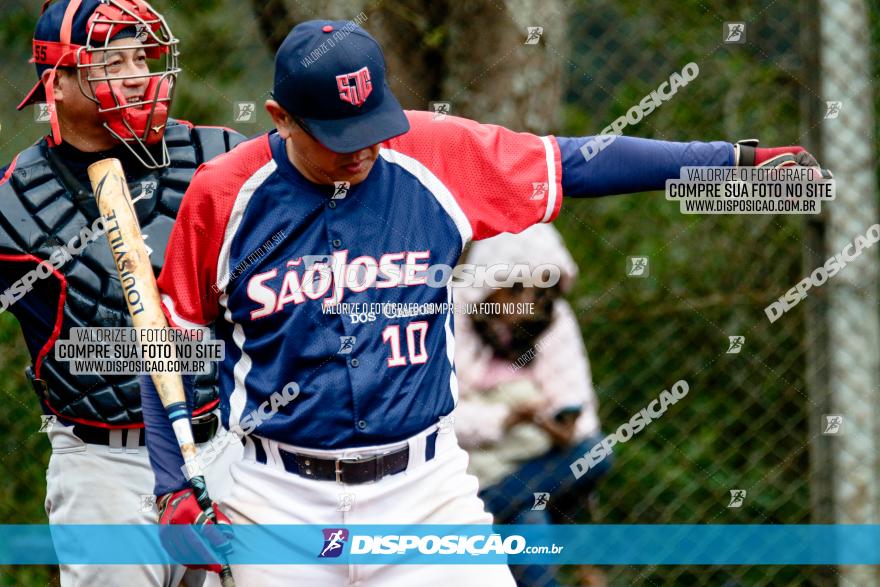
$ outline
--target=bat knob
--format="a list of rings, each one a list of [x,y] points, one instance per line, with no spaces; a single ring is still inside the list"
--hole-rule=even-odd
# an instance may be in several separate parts
[[[229,565],[225,564],[221,567],[220,577],[221,587],[235,587],[235,582]]]

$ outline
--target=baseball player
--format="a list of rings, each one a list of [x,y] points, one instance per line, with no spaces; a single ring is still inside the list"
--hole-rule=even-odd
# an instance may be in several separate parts
[[[588,139],[531,135],[455,117],[403,110],[387,86],[383,51],[366,31],[348,22],[311,21],[296,25],[276,53],[274,99],[265,102],[276,128],[203,165],[189,185],[158,281],[168,319],[181,329],[214,325],[227,350],[219,374],[223,426],[246,431],[244,460],[231,466],[233,489],[218,508],[237,524],[318,524],[327,527],[325,541],[346,524],[489,524],[492,519],[477,496],[477,480],[466,474],[468,455],[458,446],[452,426],[440,426],[456,405],[452,310],[437,312],[423,305],[450,302],[449,286],[438,287],[426,270],[431,265],[453,266],[468,242],[554,220],[565,196],[597,196],[660,189],[685,166],[777,164],[782,161],[817,164],[801,147],[766,149],[723,142],[680,143],[620,137],[588,162],[579,149]],[[505,565],[345,565],[233,566],[239,585],[514,585]],[[163,516],[165,523],[192,523],[198,511],[167,416],[149,380],[140,379],[157,495],[178,505],[178,512]],[[252,255],[282,229],[287,238],[260,256]],[[298,392],[291,401],[279,402],[279,392],[295,385]],[[315,543],[315,558],[328,545]],[[342,351],[342,339],[354,342]]]
[[[197,126],[167,117],[178,69],[178,44],[161,15],[143,0],[64,0],[44,7],[33,38],[33,57],[39,80],[18,108],[43,101],[51,118],[51,133],[16,156],[0,181],[0,311],[11,311],[18,319],[33,362],[26,370],[47,419],[52,455],[48,464],[46,510],[51,524],[155,523],[156,511],[152,489],[154,481],[145,447],[139,388],[136,376],[71,373],[70,363],[56,360],[53,348],[57,340],[68,338],[71,327],[119,327],[131,325],[107,239],[95,226],[99,216],[86,169],[93,162],[112,156],[122,160],[156,273],[165,261],[167,241],[185,190],[197,166],[242,141],[241,135],[224,129]],[[181,566],[64,566],[60,577],[62,586],[177,586],[187,569]],[[218,428],[216,376],[197,377],[193,389],[193,426],[197,442],[212,440]],[[221,491],[230,459],[240,458],[241,446],[231,448],[214,463],[215,491]],[[188,572],[187,583],[200,585],[205,572]]]

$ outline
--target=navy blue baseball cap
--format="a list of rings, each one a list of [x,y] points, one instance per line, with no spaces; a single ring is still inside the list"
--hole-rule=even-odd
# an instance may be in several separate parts
[[[31,60],[35,64],[37,76],[41,77],[44,71],[53,67],[59,59],[58,51],[46,51],[45,47],[60,44],[82,46],[86,45],[88,37],[88,22],[94,12],[101,4],[100,0],[62,0],[47,5],[37,22],[33,38],[34,54]],[[46,101],[45,89],[42,81],[38,81],[18,107],[18,111],[35,102]],[[113,37],[121,38],[135,35],[135,30],[131,28],[119,30]],[[74,56],[70,53],[59,66],[70,66]],[[74,7],[74,12],[68,16],[68,9],[73,1],[79,5]]]
[[[371,35],[351,21],[314,20],[301,23],[292,29],[277,52],[275,62],[274,99],[298,121],[323,145],[334,152],[351,153],[407,132],[410,126],[401,106],[386,83],[386,68],[382,49]]]

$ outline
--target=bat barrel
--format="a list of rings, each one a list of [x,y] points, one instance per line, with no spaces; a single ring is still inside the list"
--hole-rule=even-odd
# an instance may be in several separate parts
[[[111,158],[99,161],[89,166],[88,173],[99,210],[106,221],[108,241],[115,261],[127,306],[135,328],[167,328],[168,324],[163,313],[158,288],[129,191],[123,168],[119,160]],[[186,404],[186,398],[182,380],[179,373],[150,373],[164,407],[173,411],[174,406],[184,406],[183,411],[177,410],[171,424],[190,473],[190,480],[200,507],[215,524],[217,521],[198,461]],[[225,587],[231,587],[235,585],[229,565],[224,560],[221,566],[221,584]]]

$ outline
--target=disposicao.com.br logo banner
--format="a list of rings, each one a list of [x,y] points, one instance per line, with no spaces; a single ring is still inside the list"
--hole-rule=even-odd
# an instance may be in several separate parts
[[[621,525],[430,525],[371,525],[336,527],[309,525],[234,525],[229,564],[551,564],[648,565],[880,565],[880,525],[720,525],[702,524],[680,525]],[[188,543],[212,527],[142,525],[0,525],[0,565],[217,563],[217,556],[207,548],[171,555],[163,548],[161,537],[168,543]]]
[[[500,557],[499,562],[505,562],[507,556],[525,554],[560,554],[564,549],[563,545],[550,544],[530,545],[524,536],[517,534],[502,535],[494,532],[485,533],[492,528],[488,527],[480,533],[474,534],[450,533],[450,528],[445,528],[445,533],[427,534],[423,532],[403,534],[391,533],[372,534],[362,533],[351,533],[347,528],[326,528],[322,530],[324,539],[318,558],[339,558],[345,551],[350,557],[349,562],[358,562],[353,559],[363,557],[378,558],[382,557],[451,556],[479,557],[486,556]]]

